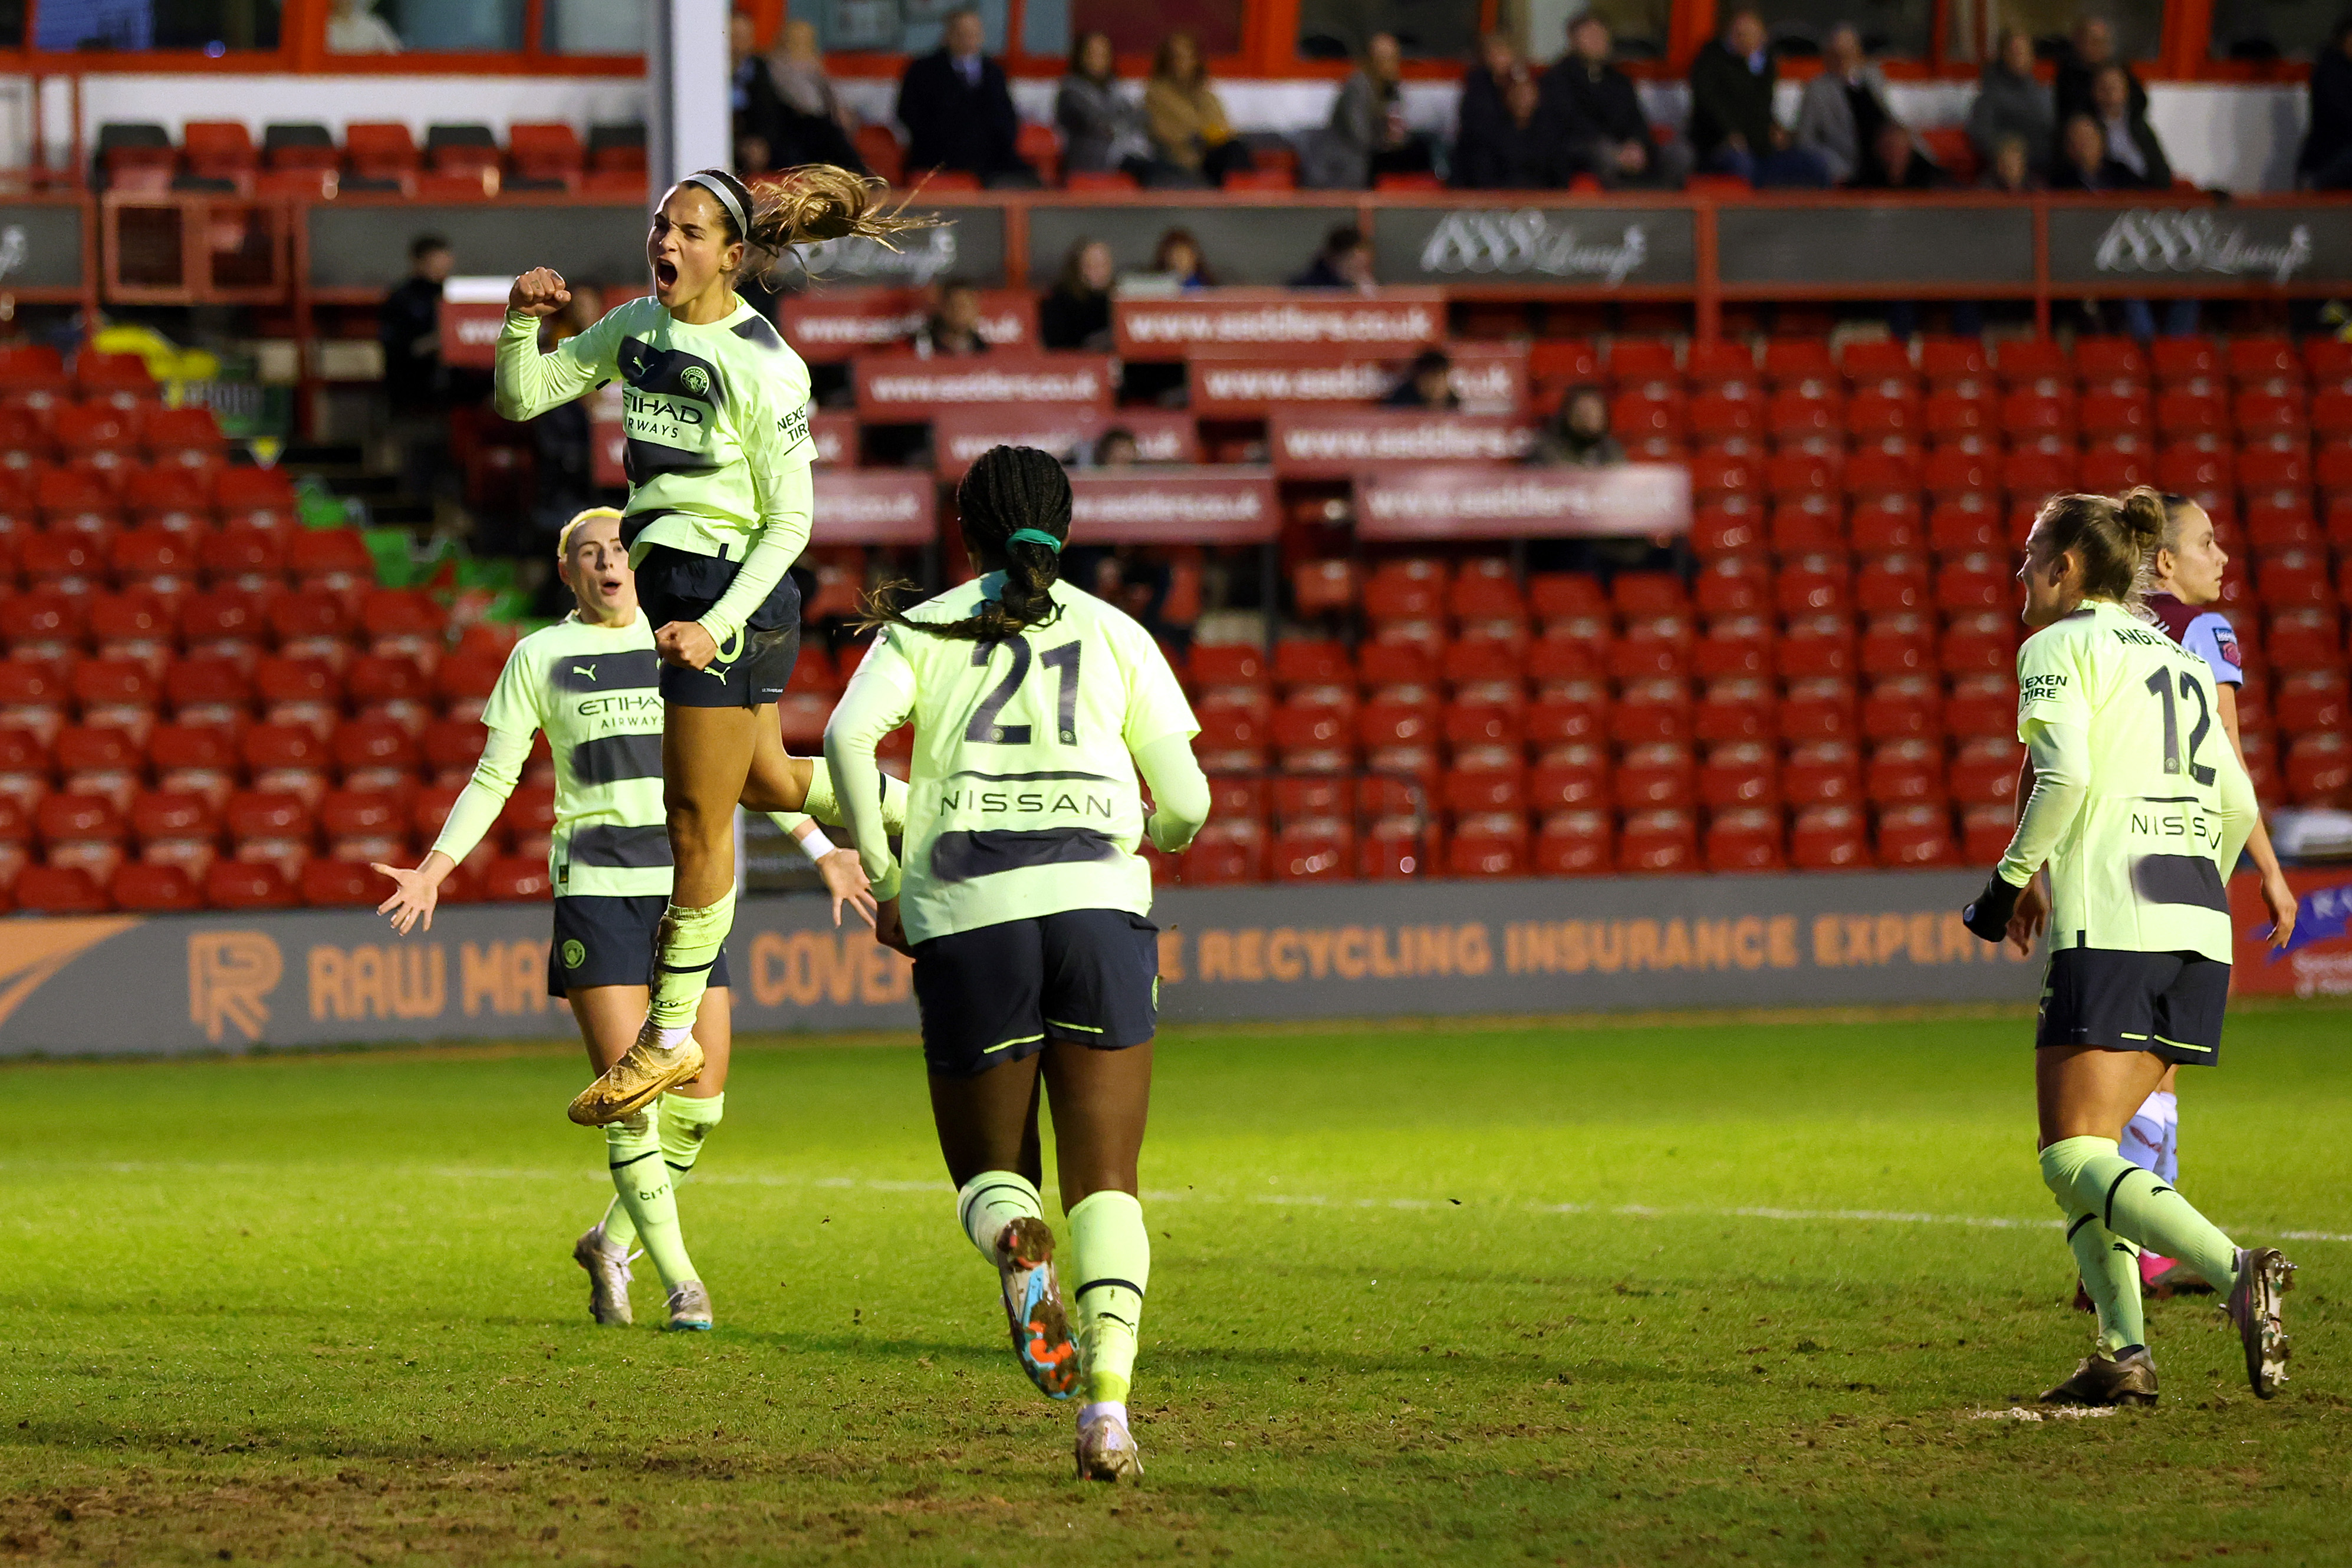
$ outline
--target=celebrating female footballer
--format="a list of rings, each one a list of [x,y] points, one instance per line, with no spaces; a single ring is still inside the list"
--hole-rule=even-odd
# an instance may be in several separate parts
[[[756,197],[731,174],[710,169],[689,175],[665,193],[646,240],[655,295],[625,303],[543,356],[537,350],[538,322],[571,298],[561,276],[541,267],[516,278],[496,359],[496,406],[507,419],[525,420],[618,376],[625,383],[625,471],[632,486],[621,528],[659,657],[667,839],[676,877],[661,923],[651,1005],[636,1042],[572,1104],[574,1121],[609,1124],[702,1071],[704,1054],[691,1026],[732,921],[735,879],[732,821],[738,801],[768,810],[800,809],[773,711],[798,655],[799,594],[787,571],[806,543],[812,523],[808,369],[733,287],[753,257],[763,267],[793,244],[857,235],[884,238],[918,222],[877,210],[878,183],[826,164],[793,169]]]
[[[520,775],[537,731],[548,734],[557,785],[550,869],[554,893],[548,994],[569,999],[594,1071],[607,1070],[634,1041],[646,1013],[656,928],[671,888],[663,823],[660,726],[654,641],[619,540],[620,513],[597,507],[575,516],[558,538],[559,570],[578,601],[574,613],[518,643],[481,714],[489,735],[472,779],[453,806],[436,843],[414,871],[376,864],[396,890],[379,908],[403,935],[420,924],[429,931],[442,883],[493,825]],[[634,1240],[651,1255],[667,1294],[669,1329],[709,1330],[711,1302],[682,1241],[673,1188],[694,1167],[703,1141],[722,1118],[730,1036],[727,968],[722,952],[693,1027],[707,1056],[701,1073],[607,1126],[608,1162],[617,1195],[600,1222],[579,1239],[573,1256],[591,1277],[591,1313],[600,1324],[630,1324],[628,1263]],[[810,817],[777,817],[814,861],[834,896],[836,924],[845,899],[871,918],[871,903],[853,851],[831,849]],[[788,760],[798,793],[829,796],[821,761]]]
[[[2021,571],[2028,637],[2019,653],[2020,737],[2030,748],[2034,781],[2008,852],[1963,919],[1981,940],[2002,941],[2023,890],[2046,865],[2051,875],[2052,947],[2036,1039],[2042,1175],[2068,1217],[2067,1239],[2099,1317],[2099,1342],[2072,1376],[2042,1396],[2046,1402],[2084,1405],[2154,1404],[2157,1372],[2145,1340],[2137,1255],[2146,1246],[2175,1258],[2227,1295],[2253,1393],[2267,1399],[2285,1375],[2280,1301],[2293,1269],[2274,1249],[2240,1249],[2167,1183],[2118,1153],[2123,1126],[2174,1064],[2217,1061],[2233,948],[2223,869],[2233,866],[2259,815],[2251,782],[2234,748],[2218,742],[2209,666],[2136,614],[2143,578],[2167,526],[2161,497],[2142,488],[2121,500],[2074,494],[2052,497],[2035,519]]]
[[[2150,564],[2150,587],[2144,609],[2172,639],[2203,659],[2211,674],[2218,718],[2241,762],[2243,758],[2236,696],[2245,674],[2234,632],[2226,616],[2207,608],[2220,601],[2229,556],[2220,547],[2212,519],[2192,499],[2167,495],[2164,534]],[[2169,1183],[2177,1182],[2179,1159],[2177,1070],[2168,1070],[2162,1082],[2127,1124],[2120,1145],[2124,1155]],[[2273,923],[2267,940],[2273,948],[2284,947],[2294,928],[2298,901],[2286,882],[2264,828],[2258,819],[2244,850],[2259,873],[2261,895]],[[2143,1288],[2156,1296],[2210,1293],[2211,1288],[2176,1260],[2146,1249],[2138,1261]],[[2029,954],[2047,918],[2047,902],[2039,878],[2022,894],[2010,933],[2021,954]],[[2091,1311],[2087,1291],[2078,1291],[2076,1306]]]
[[[1085,1388],[1076,1442],[1078,1476],[1110,1481],[1141,1473],[1126,1409],[1150,1256],[1137,1185],[1156,1020],[1158,952],[1149,866],[1133,852],[1143,835],[1170,852],[1185,847],[1206,818],[1210,797],[1189,745],[1198,727],[1165,656],[1137,622],[1057,578],[1073,508],[1070,486],[1057,460],[1034,448],[995,447],[975,462],[957,490],[962,536],[981,579],[906,609],[878,595],[870,616],[879,633],[828,724],[825,749],[855,841],[880,902],[877,937],[911,956],[935,1120],[965,1232],[998,1273],[1017,1352],[1033,1382],[1056,1399]],[[880,813],[866,809],[878,740],[911,716],[915,731],[902,900]],[[1053,1266],[1054,1235],[1042,1215],[1038,1096],[1041,1071],[1057,1135],[1058,1180],[1077,1265],[1074,1345]],[[1147,814],[1136,780],[1139,769],[1157,805]]]

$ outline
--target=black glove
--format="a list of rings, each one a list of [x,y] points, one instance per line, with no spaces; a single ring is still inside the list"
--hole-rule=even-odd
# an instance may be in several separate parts
[[[1996,872],[1989,880],[1975,900],[1964,908],[1962,915],[1963,923],[1971,933],[1986,942],[1997,944],[2004,939],[2008,926],[2023,889],[2010,883]]]

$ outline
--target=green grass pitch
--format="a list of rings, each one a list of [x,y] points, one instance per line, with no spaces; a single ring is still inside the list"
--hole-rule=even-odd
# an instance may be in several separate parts
[[[2009,1412],[2073,1368],[2089,1322],[2063,1308],[2073,1273],[2034,1165],[2027,1020],[2007,1013],[1171,1030],[1163,1040],[1145,1182],[1156,1254],[1135,1398],[1147,1484],[1119,1491],[1070,1480],[1068,1410],[1035,1396],[1011,1359],[992,1279],[957,1232],[929,1133],[919,1059],[902,1041],[745,1049],[726,1120],[680,1201],[720,1325],[706,1337],[595,1330],[568,1249],[605,1200],[601,1140],[562,1117],[583,1074],[576,1051],[546,1047],[0,1069],[9,1137],[0,1176],[0,1563],[1880,1563],[2126,1564],[2226,1554],[2298,1563],[2352,1561],[2352,1341],[2341,1300],[2352,1261],[2352,1012],[2285,1005],[2237,1015],[2221,1070],[2184,1074],[2184,1191],[2242,1238],[2280,1237],[2303,1270],[2289,1306],[2294,1381],[2267,1405],[2246,1393],[2234,1339],[2190,1301],[2150,1306],[2165,1400],[2156,1411],[2032,1421]],[[637,1310],[653,1320],[659,1296],[642,1263]]]

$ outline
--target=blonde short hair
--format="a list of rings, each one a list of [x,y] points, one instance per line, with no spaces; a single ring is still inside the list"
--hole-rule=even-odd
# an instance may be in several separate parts
[[[569,547],[576,531],[586,523],[605,520],[620,520],[623,515],[619,509],[609,507],[596,507],[583,510],[568,520],[558,533],[556,556],[559,561],[568,559]]]

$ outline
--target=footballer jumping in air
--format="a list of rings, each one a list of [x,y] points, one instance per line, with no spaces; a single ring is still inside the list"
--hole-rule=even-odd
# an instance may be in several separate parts
[[[2218,543],[2212,519],[2193,501],[2179,496],[2165,496],[2165,532],[2152,561],[2144,608],[2167,634],[2204,660],[2211,674],[2218,717],[2232,748],[2243,761],[2236,696],[2245,674],[2234,632],[2226,616],[2207,608],[2220,600],[2229,557]],[[2132,1117],[2122,1137],[2121,1153],[2168,1183],[2177,1183],[2179,1160],[2177,1069],[2168,1069],[2159,1087]],[[2298,903],[2280,866],[2265,830],[2258,820],[2244,850],[2259,873],[2261,895],[2273,924],[2267,939],[2273,947],[2284,947],[2294,934]],[[2145,1249],[2138,1262],[2144,1289],[2153,1296],[2210,1293],[2210,1286],[2175,1260]],[[2022,895],[2010,932],[2021,953],[2030,953],[2047,918],[2047,902],[2039,878]],[[2087,1291],[2078,1291],[2077,1307],[2092,1310]]]
[[[1112,1481],[1141,1473],[1126,1409],[1150,1266],[1150,1242],[1137,1193],[1156,1023],[1158,956],[1149,865],[1134,852],[1143,836],[1168,852],[1184,849],[1207,817],[1210,796],[1189,744],[1198,727],[1164,654],[1136,621],[1058,579],[1073,505],[1062,465],[1041,450],[998,446],[978,459],[957,490],[962,536],[981,578],[907,609],[879,595],[871,614],[880,632],[827,726],[826,754],[867,875],[875,881],[879,940],[911,955],[934,1116],[965,1233],[998,1272],[1017,1351],[1030,1377],[1052,1397],[1081,1393],[1076,1452],[1079,1477]],[[868,809],[877,742],[910,717],[915,730],[902,889],[880,811]],[[1057,1176],[1076,1261],[1074,1345],[1054,1269],[1054,1234],[1043,1216],[1037,1110],[1041,1075],[1057,1137]],[[1138,772],[1156,801],[1146,812]]]
[[[619,539],[620,513],[597,507],[575,516],[558,537],[559,570],[578,601],[574,613],[518,643],[481,714],[488,737],[472,779],[456,801],[434,847],[414,871],[376,864],[396,890],[379,908],[401,933],[430,927],[443,882],[492,827],[520,778],[537,732],[549,736],[557,788],[550,873],[554,893],[548,994],[569,1000],[594,1071],[607,1070],[634,1041],[646,1011],[655,932],[671,889],[661,789],[661,714],[653,638]],[[711,1301],[683,1243],[674,1195],[722,1117],[730,1040],[728,977],[722,952],[693,1027],[707,1056],[702,1072],[607,1126],[608,1162],[616,1194],[601,1220],[578,1240],[573,1256],[591,1277],[591,1312],[600,1324],[630,1324],[628,1260],[636,1243],[652,1258],[667,1291],[670,1329],[709,1329]],[[776,817],[813,859],[835,897],[836,923],[845,899],[871,918],[871,901],[853,852],[832,849],[809,816]],[[827,798],[824,763],[791,759],[802,792]],[[891,780],[897,810],[903,810],[903,787]]]
[[[2041,1172],[2067,1218],[2067,1239],[2098,1315],[2098,1343],[2072,1376],[2043,1396],[2045,1402],[2082,1405],[2154,1404],[2157,1371],[2145,1340],[2137,1255],[2145,1247],[2176,1259],[2226,1295],[2254,1394],[2267,1399],[2283,1379],[2287,1346],[2279,1310],[2293,1268],[2272,1248],[2239,1248],[2166,1181],[2119,1153],[2122,1130],[2173,1064],[2213,1065],[2219,1055],[2233,947],[2224,880],[2259,817],[2252,783],[2218,723],[2210,667],[2137,614],[2142,581],[2167,528],[2162,498],[2143,488],[2122,499],[2072,494],[2051,498],[2036,517],[2021,571],[2028,636],[2019,653],[2020,738],[2030,749],[2033,783],[2008,852],[1963,919],[1983,941],[2003,940],[2023,890],[2046,865],[2050,875],[2050,956],[2036,1036]]]
[[[824,164],[792,170],[756,196],[731,174],[710,169],[689,175],[667,192],[653,215],[646,245],[655,294],[620,305],[584,332],[541,354],[536,324],[571,298],[561,276],[541,267],[516,278],[496,357],[497,408],[507,419],[525,420],[616,377],[623,381],[629,499],[620,528],[658,656],[667,835],[675,877],[661,921],[650,1008],[636,1042],[572,1104],[574,1121],[606,1125],[702,1071],[704,1051],[692,1035],[697,1009],[732,924],[735,893],[733,817],[738,801],[762,810],[802,809],[773,710],[797,660],[801,612],[789,569],[805,547],[813,522],[808,368],[733,285],[798,243],[859,235],[882,239],[918,222],[877,209],[879,183]]]

